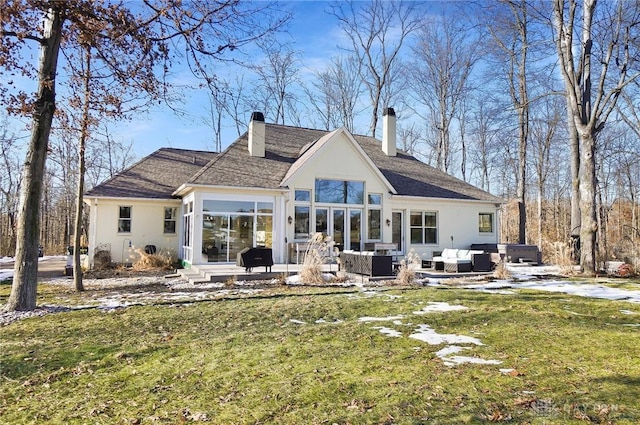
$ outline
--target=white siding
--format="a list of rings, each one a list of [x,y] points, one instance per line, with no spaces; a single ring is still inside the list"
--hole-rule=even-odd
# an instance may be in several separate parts
[[[180,200],[99,199],[90,199],[91,216],[89,234],[89,252],[90,262],[93,266],[93,255],[97,247],[108,249],[111,253],[112,263],[134,263],[138,258],[138,250],[144,251],[145,245],[155,245],[158,251],[169,251],[176,257],[179,251],[181,224]],[[131,233],[118,233],[119,206],[131,206]],[[176,233],[164,234],[164,207],[177,207],[176,222]]]
[[[492,203],[456,200],[426,199],[403,197],[392,197],[391,204],[392,210],[405,210],[405,248],[407,253],[412,249],[421,256],[428,257],[434,251],[441,251],[445,248],[452,248],[469,249],[470,244],[479,243],[497,243],[499,235],[498,208]],[[438,240],[437,244],[410,244],[410,211],[432,211],[437,213],[437,228]],[[493,213],[494,217],[493,233],[479,233],[479,213]]]

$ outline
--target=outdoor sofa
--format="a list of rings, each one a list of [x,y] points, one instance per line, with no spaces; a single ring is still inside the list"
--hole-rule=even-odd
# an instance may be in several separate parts
[[[489,271],[491,268],[490,254],[480,250],[454,249],[445,248],[439,256],[434,256],[432,260],[436,270],[442,270],[446,272],[462,272],[481,271]]]

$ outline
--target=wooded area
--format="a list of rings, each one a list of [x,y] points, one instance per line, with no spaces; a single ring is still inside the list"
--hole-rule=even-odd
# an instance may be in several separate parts
[[[123,141],[112,138],[109,127],[132,111],[143,111],[149,102],[165,102],[176,107],[181,101],[164,78],[172,66],[188,67],[201,83],[192,89],[209,91],[210,103],[204,118],[211,127],[211,149],[220,150],[232,140],[223,140],[223,127],[234,127],[238,135],[245,131],[251,111],[263,111],[267,121],[331,130],[344,124],[349,130],[375,135],[382,106],[393,106],[398,114],[398,146],[432,165],[504,198],[501,242],[539,244],[547,262],[568,261],[572,241],[581,240],[582,256],[579,260],[585,272],[594,273],[600,261],[615,258],[637,262],[640,233],[640,127],[639,112],[640,6],[635,2],[620,1],[570,0],[539,1],[501,0],[477,6],[458,3],[443,9],[431,3],[386,1],[329,3],[322,20],[343,30],[340,54],[326,58],[324,69],[306,68],[305,53],[295,49],[295,35],[285,32],[289,13],[286,3],[259,10],[243,9],[243,19],[271,18],[251,34],[239,34],[243,21],[217,21],[217,28],[225,28],[224,35],[208,41],[186,30],[188,24],[196,28],[197,18],[242,6],[244,2],[194,2],[197,6],[169,8],[160,13],[166,2],[145,1],[140,7],[147,15],[130,17],[129,26],[97,29],[80,2],[14,2],[13,8],[2,7],[0,47],[1,93],[9,110],[0,117],[0,194],[0,255],[15,255],[21,190],[24,186],[25,141],[15,131],[15,116],[31,117],[33,96],[12,82],[25,68],[37,69],[37,63],[15,53],[43,35],[25,35],[35,32],[30,21],[19,17],[28,11],[32,19],[47,12],[43,4],[65,9],[59,68],[66,76],[57,81],[59,93],[42,184],[39,241],[46,254],[60,254],[73,242],[74,206],[79,179],[79,141],[86,136],[86,190],[134,162],[133,145],[145,140]],[[128,68],[113,67],[105,75],[103,67],[117,56],[101,54],[114,34],[129,34],[129,45],[116,46],[124,56],[127,48],[155,50],[146,69],[132,67],[139,56],[129,56]],[[125,3],[106,1],[102,13],[130,13]],[[173,43],[188,51],[183,61],[167,54]],[[126,90],[114,92],[114,85],[101,85],[106,77]],[[95,98],[84,98],[83,80]],[[82,137],[83,119],[88,128]]]

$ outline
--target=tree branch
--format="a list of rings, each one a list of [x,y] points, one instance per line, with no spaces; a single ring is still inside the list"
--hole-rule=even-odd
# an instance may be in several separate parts
[[[1,32],[0,30],[0,35],[4,37],[15,37],[21,40],[25,39],[35,41],[39,43],[39,44],[43,44],[44,43],[44,39],[30,34],[20,34],[14,31],[10,31],[2,30]]]

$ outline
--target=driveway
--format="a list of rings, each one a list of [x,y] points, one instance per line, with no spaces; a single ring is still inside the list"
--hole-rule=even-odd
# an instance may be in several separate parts
[[[46,256],[39,259],[38,270],[38,276],[41,278],[52,278],[64,276],[67,257],[65,256]],[[13,275],[14,261],[0,261],[0,276],[9,273]]]

